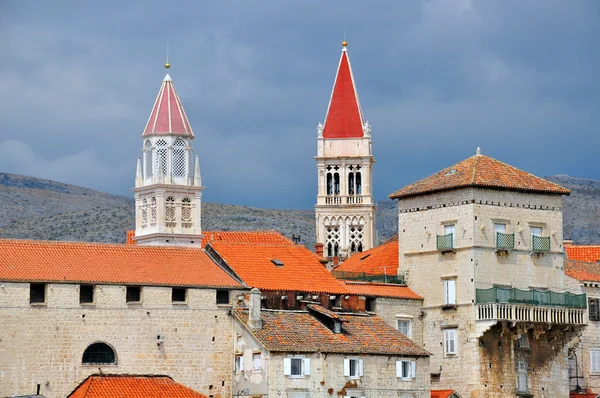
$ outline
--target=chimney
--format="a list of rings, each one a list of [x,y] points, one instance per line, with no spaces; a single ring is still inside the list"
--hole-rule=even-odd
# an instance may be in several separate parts
[[[324,251],[324,244],[322,243],[316,243],[315,246],[315,250],[316,254],[320,257],[323,257]]]
[[[563,246],[564,248],[573,246],[573,241],[571,240],[564,240],[563,242]]]
[[[259,289],[253,288],[250,292],[249,309],[248,322],[248,326],[253,330],[261,330],[263,325],[261,318],[261,293]]]

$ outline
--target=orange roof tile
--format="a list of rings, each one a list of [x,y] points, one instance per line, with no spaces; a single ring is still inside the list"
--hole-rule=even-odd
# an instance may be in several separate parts
[[[431,398],[450,398],[451,396],[454,392],[454,390],[431,390],[430,394]]]
[[[273,352],[307,352],[369,354],[419,356],[429,356],[428,352],[377,316],[369,316],[344,313],[345,322],[342,327],[342,333],[335,333],[308,312],[300,311],[285,311],[261,310],[261,318],[263,325],[262,330],[250,330],[255,338],[267,349]],[[248,317],[248,310],[237,309],[233,312],[243,325],[247,325]]]
[[[212,261],[203,249],[197,248],[169,247],[67,242],[14,240],[0,239],[0,281],[82,282],[88,283],[197,286],[225,287],[241,287],[239,283]]]
[[[566,246],[565,248],[567,256],[570,260],[574,260],[586,262],[600,262],[600,246]]]
[[[203,231],[204,237],[202,241],[202,247],[211,242],[220,241],[239,243],[268,244],[277,244],[294,245],[294,242],[277,231],[273,230],[269,230],[265,231]]]
[[[487,156],[481,155],[476,155],[438,172],[417,182],[407,186],[389,195],[390,199],[396,199],[465,187],[480,187],[505,189],[519,191],[547,193],[561,195],[568,195],[570,190]]]
[[[598,394],[594,393],[581,393],[571,392],[570,394],[570,398],[598,398]]]
[[[566,275],[583,282],[585,281],[594,282],[600,282],[600,263],[591,263],[573,260],[565,260],[565,273]]]
[[[358,295],[376,297],[403,298],[401,299],[424,299],[409,288],[409,287],[402,285],[386,283],[373,282],[345,281],[344,282],[351,294]]]
[[[207,396],[197,392],[176,382],[168,376],[140,375],[91,375],[80,384],[67,398],[121,398],[125,397],[130,398],[207,398]]]
[[[335,294],[347,294],[348,291],[343,284],[332,276],[321,262],[319,257],[302,245],[274,244],[260,244],[238,243],[214,240],[207,247],[207,251],[214,250],[240,278],[245,283],[249,286],[264,290],[283,290],[309,292],[319,292]],[[278,266],[271,260],[280,260],[284,266]]]
[[[335,268],[336,272],[340,271],[354,273],[364,273],[370,275],[391,275],[396,276],[398,271],[399,259],[399,251],[398,240],[390,241],[381,245],[364,252],[354,254],[339,266]]]

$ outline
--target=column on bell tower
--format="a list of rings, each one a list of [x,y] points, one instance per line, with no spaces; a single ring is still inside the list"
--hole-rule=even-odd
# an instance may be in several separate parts
[[[142,136],[142,156],[138,160],[138,169],[136,175],[136,185],[134,189],[136,210],[136,229],[134,239],[137,244],[200,246],[202,238],[201,223],[201,207],[202,189],[198,156],[194,157],[192,143],[194,135],[180,100],[176,92],[170,75],[166,73]],[[170,64],[166,62],[165,67],[169,68]]]
[[[315,219],[316,223],[316,243],[324,243],[324,254],[328,257],[346,258],[356,252],[366,251],[375,245],[375,202],[372,195],[372,167],[374,160],[372,153],[371,130],[370,126],[363,117],[347,50],[347,42],[344,41],[342,51],[328,108],[324,123],[319,123],[317,131],[317,157],[318,188]]]

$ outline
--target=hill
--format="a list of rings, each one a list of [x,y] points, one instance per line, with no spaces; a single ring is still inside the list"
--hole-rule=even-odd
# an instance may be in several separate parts
[[[4,173],[0,173],[0,201],[2,208],[0,215],[0,237],[9,238],[102,242],[111,243],[124,243],[127,231],[134,228],[134,202],[132,198],[104,193],[86,188],[37,178]],[[203,203],[203,230],[262,230],[275,229],[291,238],[293,234],[301,236],[301,242],[310,248],[314,247],[315,226],[313,210],[285,210],[256,208],[245,206],[210,203]],[[573,239],[577,244],[600,244],[600,181],[590,180],[566,176],[555,176],[546,178],[573,190],[572,194],[565,198],[564,213],[565,237]],[[379,242],[385,241],[397,232],[397,217],[395,201],[386,200],[377,202],[377,229]]]

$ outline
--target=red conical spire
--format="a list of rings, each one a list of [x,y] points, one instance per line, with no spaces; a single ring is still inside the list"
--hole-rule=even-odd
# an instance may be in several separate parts
[[[171,77],[167,74],[164,79],[150,116],[148,121],[144,130],[143,136],[154,135],[179,135],[194,136],[188,120],[180,100],[175,91]],[[169,64],[164,65],[168,68]]]
[[[353,77],[347,50],[347,43],[344,40],[342,52],[331,97],[323,128],[323,138],[360,138],[364,136],[363,127],[364,123],[361,109]]]

